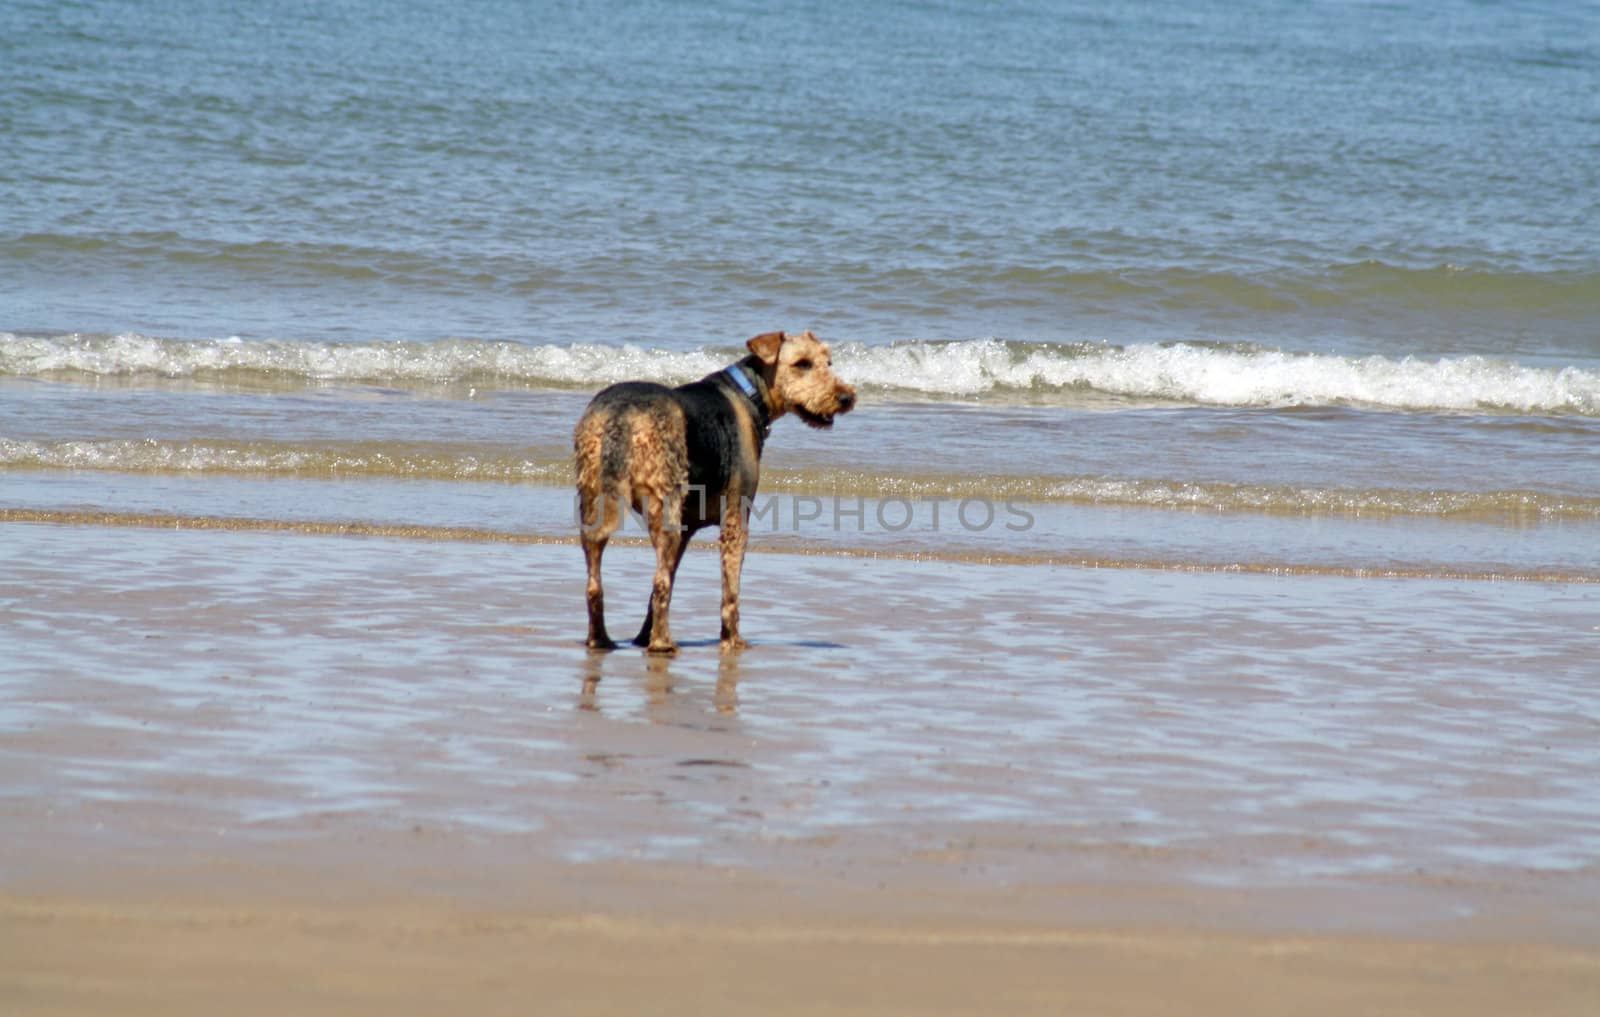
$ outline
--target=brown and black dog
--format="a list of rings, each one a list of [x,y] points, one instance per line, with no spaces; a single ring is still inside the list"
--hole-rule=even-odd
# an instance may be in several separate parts
[[[669,632],[668,613],[675,574],[692,533],[708,526],[720,526],[722,593],[720,648],[725,652],[747,646],[738,633],[740,572],[746,546],[749,511],[759,480],[760,455],[772,421],[791,411],[810,426],[825,428],[855,405],[855,390],[832,374],[829,347],[808,331],[798,334],[766,333],[748,340],[749,356],[696,382],[674,388],[648,382],[623,382],[604,389],[593,398],[574,431],[574,448],[582,543],[587,565],[588,647],[602,649],[616,648],[606,631],[600,566],[603,552],[628,507],[644,516],[658,560],[645,621],[634,641],[654,653],[674,653],[678,649]]]

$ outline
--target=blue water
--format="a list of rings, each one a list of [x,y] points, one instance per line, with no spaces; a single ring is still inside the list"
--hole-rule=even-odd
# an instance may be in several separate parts
[[[832,337],[864,341],[997,336],[1030,341],[1242,339],[1290,348],[1401,354],[1471,352],[1591,360],[1600,353],[1600,9],[1592,4],[1210,2],[788,5],[686,4],[11,2],[0,9],[0,207],[0,329],[361,340],[463,336],[541,343],[639,341],[681,347],[811,323]]]

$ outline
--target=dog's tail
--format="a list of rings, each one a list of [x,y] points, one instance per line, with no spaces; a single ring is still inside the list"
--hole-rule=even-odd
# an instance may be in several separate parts
[[[574,463],[578,502],[579,522],[585,537],[603,540],[620,525],[622,508],[631,498],[627,475],[627,435],[611,414],[590,409],[580,420],[574,432]]]

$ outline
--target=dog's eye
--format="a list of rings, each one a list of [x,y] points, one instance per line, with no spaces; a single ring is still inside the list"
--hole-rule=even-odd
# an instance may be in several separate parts
[[[792,365],[793,368],[800,371],[810,370],[813,365],[811,359],[802,359],[795,361]]]

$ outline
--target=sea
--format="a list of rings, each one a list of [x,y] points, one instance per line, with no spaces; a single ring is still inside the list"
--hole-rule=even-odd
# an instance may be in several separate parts
[[[1600,8],[1593,4],[1281,2],[1001,3],[240,3],[11,1],[0,10],[0,496],[5,507],[566,532],[571,426],[594,389],[629,377],[681,383],[721,368],[759,331],[812,329],[834,347],[837,372],[860,387],[862,409],[824,436],[781,421],[765,466],[771,504],[756,530],[863,552],[1011,554],[1180,566],[1401,571],[1600,580]]]

